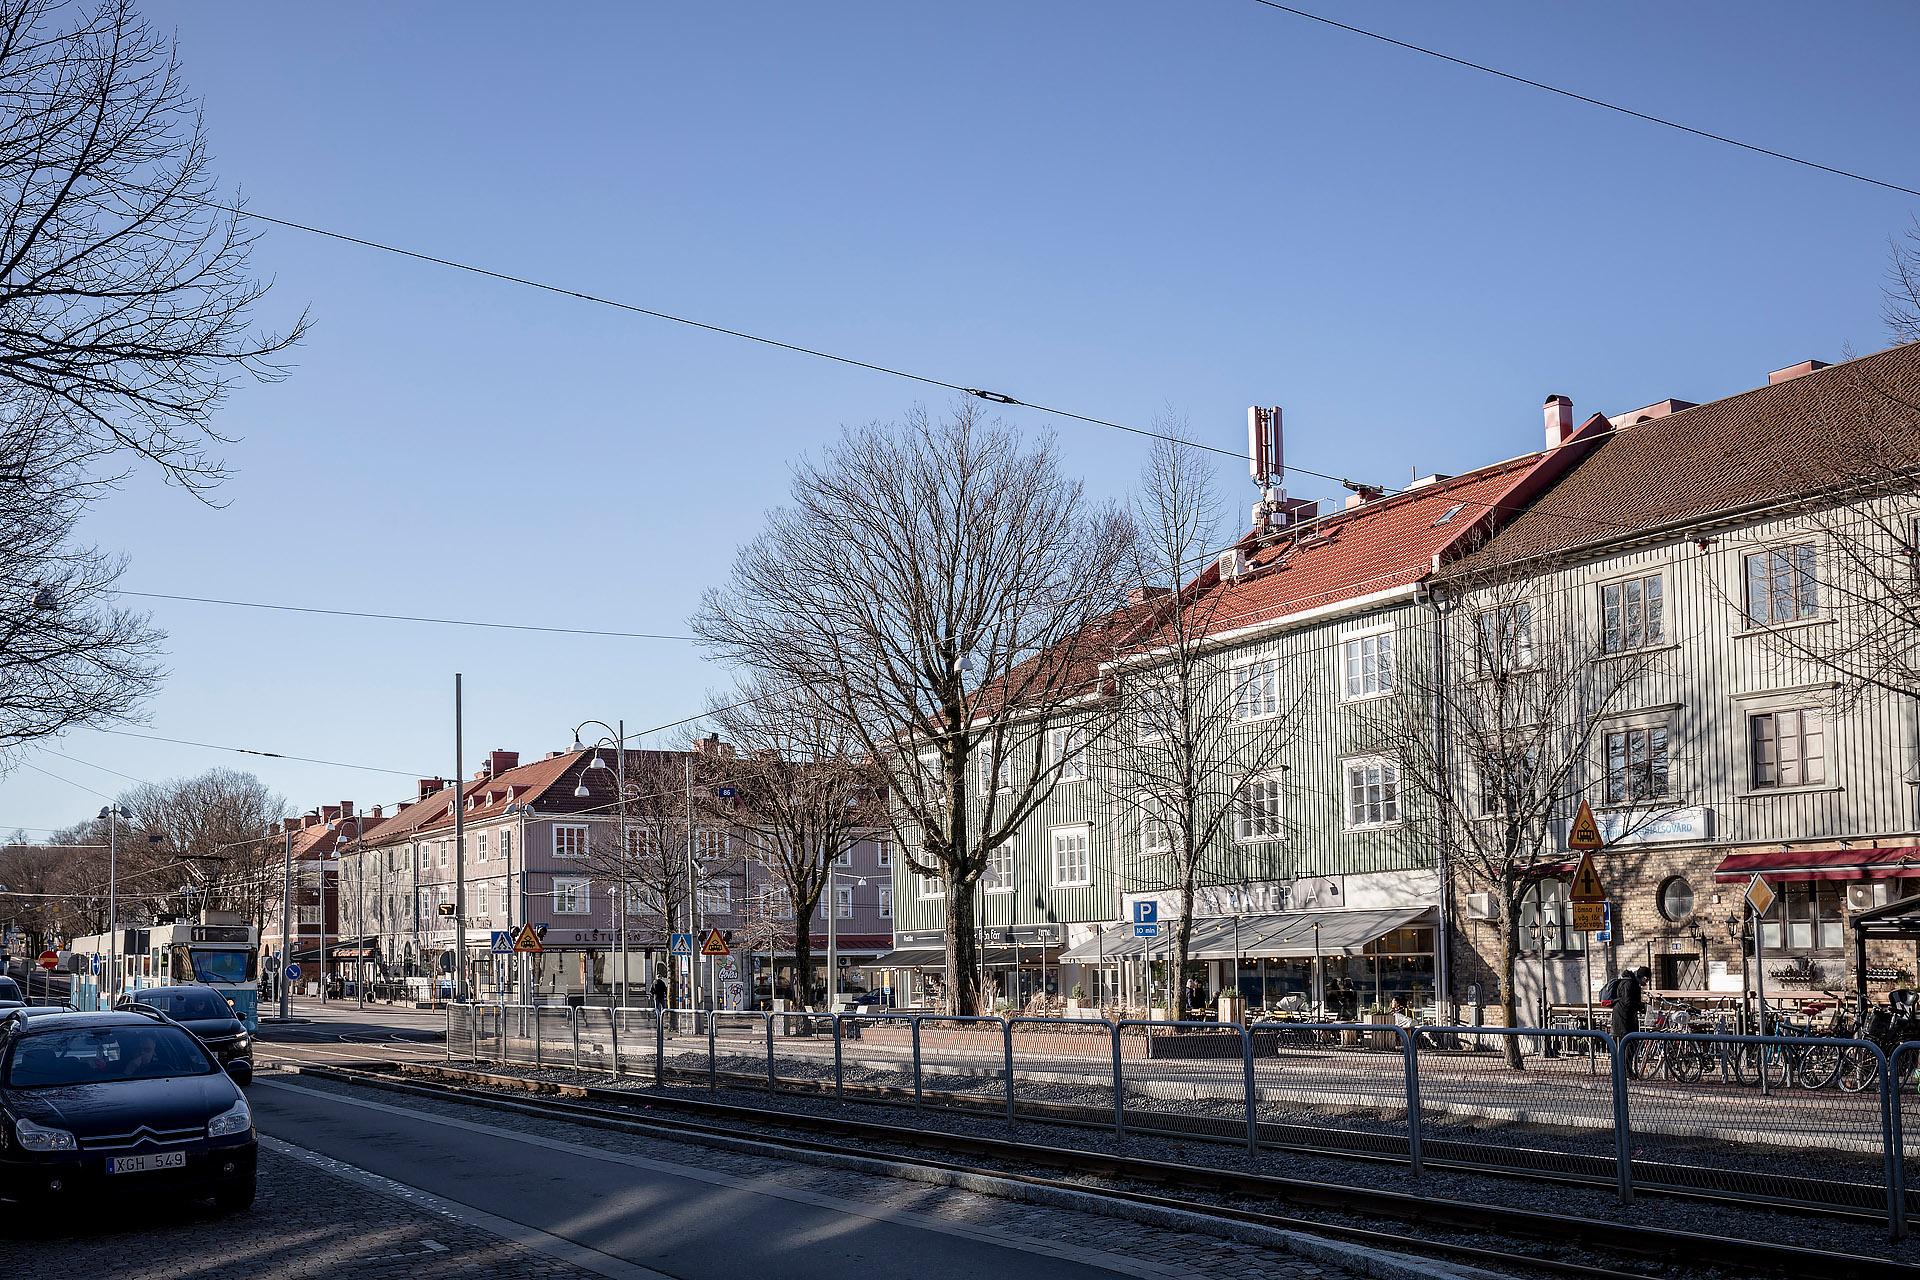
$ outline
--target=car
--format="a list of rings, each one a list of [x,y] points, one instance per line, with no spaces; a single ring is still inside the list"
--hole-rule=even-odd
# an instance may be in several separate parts
[[[4,974],[0,974],[0,1000],[25,1003],[25,998],[17,981]]]
[[[249,1063],[247,1078],[251,1077],[252,1042],[244,1024],[226,998],[212,987],[198,984],[181,984],[141,989],[117,1002],[115,1009],[154,1012],[182,1025],[202,1042],[224,1066],[243,1059]]]
[[[31,1018],[56,1014],[78,1012],[73,1005],[14,1005],[10,1007],[0,1007],[0,1023],[12,1018]]]
[[[257,1140],[250,1109],[242,1090],[201,1043],[181,1025],[148,1012],[65,1012],[0,1022],[0,1199],[53,1210],[66,1206],[97,1213],[106,1190],[212,1198],[224,1211],[249,1209],[256,1195]]]

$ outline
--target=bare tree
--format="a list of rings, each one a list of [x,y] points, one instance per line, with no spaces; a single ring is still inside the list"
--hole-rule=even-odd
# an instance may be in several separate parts
[[[0,925],[18,928],[25,934],[28,959],[61,938],[63,921],[78,919],[84,909],[83,901],[64,898],[78,878],[76,867],[93,865],[96,851],[57,843],[32,842],[17,831],[12,839],[0,846],[0,887]]]
[[[1092,508],[1078,483],[1063,476],[1051,440],[1029,446],[965,400],[942,422],[916,410],[902,424],[848,430],[820,457],[795,466],[789,506],[770,513],[766,529],[738,552],[727,586],[709,591],[692,625],[710,650],[772,682],[806,688],[885,773],[892,801],[887,817],[908,868],[944,885],[947,1001],[956,1014],[976,1013],[980,995],[975,891],[992,852],[1012,838],[1053,787],[1065,761],[1048,750],[1048,736],[1097,676],[1095,623],[1120,604],[1129,527],[1122,512]]]
[[[42,414],[9,421],[0,396],[0,760],[25,744],[77,728],[125,719],[156,687],[160,674],[156,659],[161,637],[143,615],[119,607],[112,594],[122,563],[76,541],[75,528],[98,485],[83,478],[73,448],[62,442]]]
[[[197,103],[185,90],[172,41],[140,19],[130,1],[0,0],[0,416],[40,418],[83,460],[127,456],[151,461],[170,480],[204,497],[225,473],[211,449],[226,441],[212,421],[235,378],[278,379],[285,371],[273,361],[303,333],[305,317],[281,334],[250,332],[248,316],[267,289],[248,273],[253,236],[219,201]]]
[[[750,676],[709,720],[730,746],[708,761],[713,782],[733,790],[744,856],[766,869],[781,891],[771,899],[786,909],[783,923],[791,937],[796,995],[804,1001],[813,989],[812,918],[822,896],[829,888],[834,862],[886,820],[880,811],[885,782],[841,717],[832,713],[804,689]]]
[[[1920,341],[1920,216],[1916,216],[1902,238],[1891,242],[1888,278],[1883,294],[1883,318],[1896,344]]]
[[[1138,835],[1142,873],[1137,887],[1177,889],[1180,903],[1172,931],[1168,1000],[1178,1010],[1191,951],[1196,891],[1203,884],[1280,878],[1288,862],[1284,773],[1276,767],[1295,734],[1306,683],[1277,653],[1251,656],[1226,650],[1215,636],[1236,623],[1234,597],[1212,563],[1225,521],[1211,466],[1195,445],[1165,439],[1153,446],[1133,509],[1138,534],[1129,565],[1137,605],[1125,656],[1118,663],[1120,696],[1108,703],[1113,715],[1092,740],[1099,773],[1111,780],[1111,799],[1124,827]],[[1156,424],[1168,436],[1178,436],[1184,424],[1167,420]]]
[[[1535,886],[1564,874],[1565,860],[1553,823],[1568,818],[1589,786],[1601,738],[1653,661],[1643,649],[1607,652],[1599,629],[1581,616],[1570,595],[1522,567],[1502,562],[1483,549],[1433,587],[1439,608],[1434,645],[1403,660],[1394,674],[1395,696],[1368,704],[1359,739],[1391,772],[1363,802],[1396,807],[1416,798],[1445,833],[1454,872],[1495,894],[1500,904],[1500,1000],[1506,1026],[1521,1025],[1515,987],[1525,899]],[[1672,811],[1671,760],[1666,728],[1623,737],[1617,777],[1625,809],[1615,840]],[[1508,1064],[1520,1066],[1519,1044],[1506,1038]]]
[[[263,921],[269,899],[279,900],[280,842],[262,839],[261,833],[284,812],[287,804],[252,773],[215,768],[198,775],[135,788],[115,800],[135,816],[120,822],[122,898],[152,916],[185,906],[182,890],[187,890],[196,905],[236,912],[255,922]],[[105,824],[95,820],[94,827],[104,833]]]

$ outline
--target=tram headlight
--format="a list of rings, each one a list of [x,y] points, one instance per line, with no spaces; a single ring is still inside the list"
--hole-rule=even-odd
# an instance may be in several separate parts
[[[22,1150],[34,1152],[57,1152],[77,1150],[77,1143],[73,1134],[65,1130],[42,1126],[23,1118],[15,1121],[15,1137]]]
[[[237,1100],[232,1107],[208,1121],[208,1137],[214,1138],[246,1132],[251,1126],[251,1117],[249,1107],[244,1099]]]

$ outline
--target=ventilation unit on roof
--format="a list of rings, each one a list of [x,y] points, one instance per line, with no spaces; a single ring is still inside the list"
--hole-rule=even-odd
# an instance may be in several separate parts
[[[1247,571],[1248,565],[1247,558],[1244,552],[1236,548],[1222,553],[1218,557],[1216,563],[1219,576],[1224,580],[1232,580],[1244,575]]]

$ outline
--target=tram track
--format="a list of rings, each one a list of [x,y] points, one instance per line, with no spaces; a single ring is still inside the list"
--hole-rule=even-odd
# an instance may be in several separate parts
[[[892,1162],[932,1175],[1005,1182],[1015,1188],[1088,1196],[1134,1209],[1174,1212],[1237,1230],[1242,1224],[1520,1274],[1589,1277],[1684,1275],[1920,1277],[1920,1267],[1889,1259],[1608,1220],[988,1137],[890,1125],[862,1119],[752,1108],[724,1102],[553,1083],[418,1062],[374,1066],[294,1064],[303,1075],[645,1136],[722,1145],[771,1140],[777,1152],[830,1161]],[[1392,1231],[1373,1226],[1384,1219],[1400,1225]],[[1221,1199],[1195,1199],[1199,1191]]]

